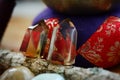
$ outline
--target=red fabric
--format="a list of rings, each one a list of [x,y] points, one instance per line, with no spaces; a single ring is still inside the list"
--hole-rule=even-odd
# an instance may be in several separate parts
[[[87,59],[87,60],[100,67],[105,67],[103,68],[111,67],[119,63],[120,63],[120,18],[112,16],[110,17],[106,20],[105,21],[95,33],[84,43],[86,44],[81,45],[83,46],[79,48],[78,53],[80,54]]]

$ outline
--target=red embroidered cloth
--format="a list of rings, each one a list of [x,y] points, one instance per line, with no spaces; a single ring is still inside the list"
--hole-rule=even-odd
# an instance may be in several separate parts
[[[105,21],[95,33],[84,43],[86,44],[81,45],[83,46],[79,48],[78,53],[79,53],[85,58],[89,61],[96,65],[100,67],[105,67],[103,68],[111,67],[119,63],[120,63],[120,18],[112,16],[110,17],[106,20]]]

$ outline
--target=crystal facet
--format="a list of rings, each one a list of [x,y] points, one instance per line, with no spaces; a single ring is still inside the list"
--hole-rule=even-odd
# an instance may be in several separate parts
[[[69,65],[73,64],[76,56],[76,49],[77,35],[77,31],[72,22],[68,19],[66,19],[59,23],[59,20],[56,18],[49,18],[51,19],[41,20],[38,25],[30,27],[28,29],[26,33],[20,50],[25,52],[25,55],[31,57],[37,57],[45,59],[53,63],[61,64],[65,65]]]

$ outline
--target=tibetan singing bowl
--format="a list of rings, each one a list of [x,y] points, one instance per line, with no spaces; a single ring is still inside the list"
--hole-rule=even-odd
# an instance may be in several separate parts
[[[43,0],[44,3],[49,7],[59,12],[69,14],[88,14],[99,13],[107,11],[111,8],[112,2],[112,0]]]

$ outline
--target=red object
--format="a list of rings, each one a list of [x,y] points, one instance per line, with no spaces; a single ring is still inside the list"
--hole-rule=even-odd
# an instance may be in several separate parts
[[[32,29],[30,28],[28,28],[24,36],[23,41],[21,45],[20,50],[21,51],[25,52],[24,55],[30,57],[37,57],[37,49],[40,37],[40,32],[41,34],[42,28],[40,26],[36,25],[36,27]]]
[[[22,51],[26,52],[27,47],[30,39],[30,31],[31,30],[27,29],[22,42],[20,49],[20,51]]]
[[[50,50],[52,51],[50,51],[48,55],[49,55],[49,54],[53,54],[52,55],[51,57],[48,56],[48,59],[51,58],[51,60],[55,63],[59,63],[65,65],[72,65],[74,63],[76,55],[77,55],[76,52],[76,41],[77,37],[76,39],[77,32],[74,26],[70,20],[69,19],[63,20],[60,24],[58,28],[57,27],[52,30],[56,32],[55,35],[53,33],[52,37],[55,36],[55,39],[53,40],[54,44],[51,45],[54,45],[50,47]],[[52,44],[52,39],[51,42]],[[54,49],[51,49],[52,48]]]
[[[37,49],[40,37],[40,31],[32,31],[32,32],[31,36],[32,34],[33,43],[36,49]]]
[[[78,53],[80,54],[87,59],[87,60],[100,67],[106,68],[111,67],[120,63],[120,18],[112,16],[110,17],[106,20],[105,21],[95,33],[82,45],[83,46],[79,48]]]
[[[71,42],[71,40],[69,36],[65,37],[67,38],[65,40],[60,32],[58,32],[56,38],[56,40],[54,46],[54,50],[52,54],[52,60],[57,62],[61,62],[61,64],[68,65],[70,65],[74,63],[75,58],[77,54],[76,53],[76,49],[75,45]]]
[[[45,46],[45,47],[42,54],[41,55],[40,54],[41,58],[45,58],[45,60],[48,56],[48,54],[50,46],[51,40],[53,29],[55,27],[59,24],[59,20],[56,18],[51,18],[44,20],[49,29],[48,32],[47,36],[47,40],[44,46]]]
[[[59,20],[56,18],[52,18],[45,20],[41,20],[38,25],[33,26],[29,27],[26,33],[21,46],[20,50],[25,52],[24,54],[29,57],[38,57],[43,58],[50,61],[50,62],[54,62],[58,64],[68,65],[72,65],[74,63],[76,55],[76,47],[77,33],[76,29],[70,20],[68,19],[65,20],[59,24]]]

